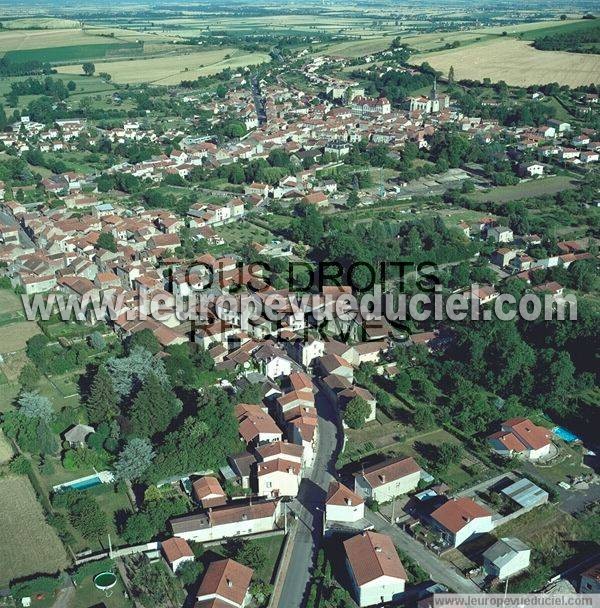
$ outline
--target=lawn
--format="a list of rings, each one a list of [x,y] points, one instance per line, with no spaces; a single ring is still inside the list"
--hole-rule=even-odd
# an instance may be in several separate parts
[[[3,314],[15,312],[22,311],[22,305],[20,297],[15,294],[12,290],[4,289],[0,289],[0,319]]]
[[[11,579],[29,576],[36,573],[53,573],[67,566],[67,556],[64,548],[53,530],[46,522],[42,508],[37,499],[29,480],[25,477],[4,477],[0,481],[0,586],[5,586]]]
[[[36,322],[29,321],[23,321],[0,326],[0,354],[9,353],[24,349],[28,340],[35,335],[39,334],[40,330]]]
[[[256,241],[263,244],[273,239],[274,235],[269,231],[252,223],[243,221],[239,221],[232,223],[223,225],[216,228],[217,233],[224,239],[227,245],[238,248],[247,242]]]
[[[11,445],[3,433],[2,429],[0,429],[0,465],[5,464],[11,460],[14,453]]]

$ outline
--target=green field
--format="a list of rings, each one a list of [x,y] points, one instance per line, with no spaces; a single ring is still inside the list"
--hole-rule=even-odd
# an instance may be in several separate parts
[[[67,557],[63,546],[53,530],[46,522],[42,508],[36,497],[30,482],[26,477],[4,477],[0,481],[0,585],[5,586],[11,579],[29,576],[36,573],[53,573],[67,566]]]
[[[32,61],[36,61],[52,63],[62,63],[74,61],[82,61],[141,55],[143,52],[143,45],[129,42],[116,44],[91,44],[68,46],[60,46],[49,48],[8,51],[4,57],[6,61],[13,63],[23,63]]]
[[[504,203],[525,198],[552,195],[562,191],[576,188],[577,184],[574,179],[568,176],[554,176],[525,182],[512,186],[495,187],[491,190],[486,192],[477,192],[468,197],[478,202],[487,202]]]
[[[588,20],[584,20],[580,20],[561,22],[554,25],[549,25],[545,27],[530,30],[518,33],[520,37],[526,40],[536,40],[543,37],[558,34],[569,34],[575,32],[584,31],[599,27],[600,23],[597,19]]]

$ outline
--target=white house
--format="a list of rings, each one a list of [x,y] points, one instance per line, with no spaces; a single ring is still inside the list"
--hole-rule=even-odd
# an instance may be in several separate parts
[[[439,529],[444,539],[453,547],[459,546],[474,536],[491,531],[493,527],[491,512],[468,497],[451,498],[431,513],[431,518],[435,527]]]
[[[530,563],[530,557],[531,551],[529,547],[519,539],[515,538],[503,537],[483,553],[484,563],[484,569],[486,573],[499,579],[504,580],[522,571],[528,567]]]
[[[343,543],[346,555],[346,561],[352,583],[352,591],[356,601],[360,607],[369,606],[399,600],[404,592],[407,576],[393,543],[389,536],[369,531],[348,539]]]
[[[165,558],[173,572],[175,573],[182,564],[189,561],[194,561],[195,557],[188,543],[183,538],[173,537],[161,542],[161,548]]]
[[[519,174],[525,177],[529,177],[542,176],[544,173],[544,165],[536,162],[530,163],[523,163],[519,165]]]
[[[370,467],[355,476],[355,492],[363,498],[383,503],[388,502],[400,495],[405,494],[415,489],[420,481],[421,469],[412,457],[399,457]]]
[[[254,357],[258,363],[262,373],[272,380],[282,376],[289,376],[292,370],[292,363],[281,348],[270,340],[263,345],[254,353]]]
[[[495,226],[488,228],[487,237],[489,239],[491,238],[495,242],[512,242],[514,238],[513,231],[509,228],[505,226]]]
[[[211,563],[207,569],[196,595],[195,608],[213,608],[220,607],[243,608],[249,604],[251,597],[249,590],[253,573],[252,569],[231,559],[225,559]]]
[[[246,536],[263,532],[269,532],[277,529],[277,524],[280,514],[280,500],[268,500],[266,501],[255,501],[251,503],[239,501],[220,507],[216,507],[201,513],[179,517],[170,520],[170,525],[174,536],[197,542],[203,542],[218,541],[226,538]]]
[[[491,435],[487,439],[492,450],[502,456],[511,457],[516,454],[530,460],[537,460],[546,456],[550,453],[551,447],[550,434],[548,430],[533,423],[528,419],[520,417],[507,420],[501,424],[501,430]]]
[[[291,497],[297,496],[301,480],[301,464],[284,458],[276,458],[268,461],[257,463],[256,468],[257,484],[256,491],[259,496],[265,496],[269,498],[274,498],[286,496]]]
[[[327,497],[325,503],[325,518],[326,522],[347,522],[354,523],[364,518],[365,503],[363,498],[338,481],[332,481],[329,486]]]

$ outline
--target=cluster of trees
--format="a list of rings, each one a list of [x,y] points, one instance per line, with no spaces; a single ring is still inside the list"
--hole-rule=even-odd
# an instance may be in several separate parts
[[[572,30],[565,33],[558,32],[554,34],[535,39],[533,46],[537,49],[541,50],[564,51],[584,53],[597,53],[598,49],[595,45],[600,42],[600,25]]]
[[[5,57],[0,58],[0,76],[8,77],[11,76],[20,76],[42,74],[50,74],[54,72],[50,64],[35,60],[14,62],[10,57],[3,56]]]
[[[402,102],[414,91],[433,85],[433,75],[428,73],[411,74],[410,72],[400,72],[393,70],[385,72],[381,75],[375,71],[367,73],[360,70],[355,70],[349,75],[353,78],[366,83],[366,95],[385,96],[393,103],[398,103]]]
[[[85,341],[77,342],[65,348],[58,343],[51,343],[50,339],[44,334],[38,334],[30,339],[27,343],[26,352],[28,357],[35,365],[40,372],[59,375],[72,371],[84,365],[94,350]]]
[[[65,86],[64,80],[49,77],[43,79],[33,78],[29,78],[11,83],[11,89],[7,96],[9,98],[17,98],[22,95],[45,95],[61,101],[67,98],[70,92],[76,90],[76,85],[73,81],[69,81]]]
[[[287,153],[280,149],[276,149],[271,151],[267,159],[255,159],[244,165],[238,162],[221,166],[215,173],[218,177],[227,179],[229,183],[238,184],[257,182],[272,184],[276,184],[279,180],[288,175],[293,174],[301,167],[292,161]]]

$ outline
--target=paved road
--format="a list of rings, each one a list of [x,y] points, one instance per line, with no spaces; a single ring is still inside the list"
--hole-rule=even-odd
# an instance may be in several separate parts
[[[279,601],[274,605],[280,608],[302,608],[307,597],[308,585],[316,556],[322,537],[323,515],[324,503],[329,484],[335,473],[335,464],[337,453],[343,442],[342,431],[337,429],[335,408],[323,393],[317,393],[316,404],[319,415],[319,443],[312,472],[302,482],[298,497],[290,505],[290,510],[296,517],[298,527],[294,541],[290,562],[291,566],[283,579]]]
[[[396,546],[415,561],[430,575],[431,579],[445,585],[450,589],[459,593],[481,593],[481,589],[474,583],[465,577],[452,566],[439,558],[402,530],[396,525],[392,525],[380,515],[366,509],[364,517],[372,523],[377,531],[389,535],[393,540]]]

